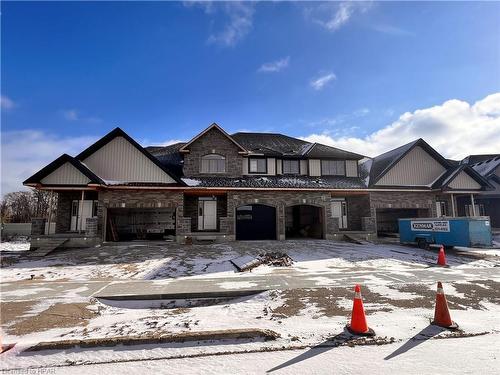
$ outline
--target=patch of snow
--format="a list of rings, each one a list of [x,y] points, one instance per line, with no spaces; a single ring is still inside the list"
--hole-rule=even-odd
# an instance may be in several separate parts
[[[198,186],[201,182],[200,180],[189,178],[181,178],[181,180],[189,186]]]

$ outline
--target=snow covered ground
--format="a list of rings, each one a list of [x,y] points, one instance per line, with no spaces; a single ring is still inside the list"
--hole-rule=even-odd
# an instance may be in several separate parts
[[[403,271],[426,266],[436,262],[436,253],[415,248],[389,244],[379,244],[357,245],[345,242],[325,241],[257,241],[207,245],[179,245],[174,243],[162,242],[110,244],[94,248],[78,249],[70,249],[55,252],[41,259],[29,258],[20,252],[3,256],[2,282],[31,279],[56,280],[124,279],[138,279],[157,280],[184,277],[215,277],[226,278],[237,272],[229,260],[242,255],[255,255],[268,251],[285,251],[295,261],[291,267],[278,268],[278,272],[287,272],[292,271],[301,273],[357,270],[370,268],[398,270]],[[500,263],[500,257],[473,258],[448,254],[447,259],[450,266],[474,268],[493,267]],[[261,266],[251,272],[261,274],[277,272],[275,267]],[[8,247],[20,249],[28,244],[1,243],[0,248]]]
[[[402,347],[401,343],[380,346],[330,347],[323,347],[295,350],[249,353],[163,360],[148,360],[79,366],[71,368],[52,368],[46,369],[55,373],[96,374],[106,375],[126,372],[134,373],[199,374],[316,374],[392,374],[474,374],[479,372],[484,375],[498,374],[499,361],[498,356],[499,338],[498,334],[494,336],[481,336],[457,339],[435,340],[434,339],[418,342],[408,350],[394,357],[385,359]]]
[[[2,355],[1,370],[25,371],[29,368],[60,373],[114,373],[126,370],[168,373],[262,373],[297,357],[302,358],[275,373],[331,373],[334,365],[335,373],[348,373],[354,371],[353,363],[361,363],[373,373],[387,373],[406,364],[410,373],[421,373],[438,368],[440,373],[452,372],[450,353],[469,355],[469,360],[460,358],[464,372],[482,358],[481,372],[487,373],[498,365],[498,357],[490,347],[499,347],[500,323],[500,287],[499,260],[495,257],[447,255],[449,269],[434,268],[437,253],[395,245],[359,245],[329,241],[292,241],[288,242],[246,242],[222,245],[182,246],[168,243],[115,245],[96,248],[58,252],[39,260],[17,255],[2,260],[2,283],[14,281],[17,288],[2,291],[2,325],[4,342],[17,342],[16,348]],[[248,297],[212,300],[188,300],[114,301],[85,297],[84,285],[77,289],[64,289],[64,279],[96,280],[106,278],[113,280],[133,279],[164,280],[182,276],[181,280],[218,281],[223,288],[250,287],[254,278],[272,276],[292,280],[305,275],[316,280],[315,288],[272,290]],[[257,328],[273,330],[282,336],[277,340],[265,342],[257,340],[147,345],[68,349],[63,351],[23,352],[28,347],[42,341],[183,333],[236,328]],[[384,345],[309,349],[323,343],[328,346],[332,338],[342,333],[349,318],[353,295],[353,281],[344,277],[364,271],[362,290],[368,322]],[[485,334],[481,336],[438,339],[451,333],[428,326],[433,315],[436,281],[402,282],[404,276],[424,271],[439,278],[445,272],[451,280],[444,285],[452,316],[466,335]],[[228,261],[236,256],[284,249],[295,261],[292,267],[258,267],[251,273],[237,273]],[[28,274],[35,274],[37,289],[46,288],[39,280],[62,281],[60,292],[40,299],[43,290],[32,291],[33,282],[26,280]],[[406,350],[391,359],[383,359],[401,347]],[[488,349],[477,354],[477,345],[489,344]],[[483,278],[469,277],[480,272]],[[238,283],[226,281],[238,277]],[[228,352],[243,354],[219,355]]]

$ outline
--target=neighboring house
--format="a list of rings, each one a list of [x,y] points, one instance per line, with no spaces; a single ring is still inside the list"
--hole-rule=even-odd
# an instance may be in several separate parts
[[[484,216],[490,216],[492,227],[500,229],[500,154],[494,154],[492,155],[471,155],[462,160],[461,163],[468,165],[485,178],[494,189],[485,191],[477,195],[473,205],[470,198],[465,197],[458,199],[458,211],[461,216],[475,216],[474,209],[477,214]]]
[[[493,186],[468,165],[457,165],[446,160],[421,139],[372,159],[347,151],[278,134],[258,133],[237,133],[230,135],[215,123],[188,142],[162,147],[142,147],[119,128],[114,130],[75,157],[63,155],[24,182],[27,186],[53,191],[58,194],[56,234],[50,235],[69,238],[65,246],[77,246],[91,242],[142,239],[160,239],[170,235],[181,243],[191,238],[223,241],[304,238],[334,239],[348,232],[369,237],[380,231],[397,231],[397,217],[422,217],[458,214],[455,208],[457,197],[479,193]]]
[[[421,138],[400,147],[363,162],[361,166],[362,174],[366,176],[367,187],[370,192],[370,201],[371,215],[376,218],[377,232],[396,232],[398,228],[397,219],[402,218],[417,217],[466,216],[461,215],[457,207],[457,200],[464,197],[468,199],[493,187],[484,178],[471,167],[447,160]],[[475,211],[475,216],[479,216],[479,212]]]

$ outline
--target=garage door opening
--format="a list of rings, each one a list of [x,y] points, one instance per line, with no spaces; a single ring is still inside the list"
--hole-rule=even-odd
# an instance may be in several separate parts
[[[113,208],[108,210],[107,219],[106,238],[107,241],[155,240],[160,240],[172,238],[175,234],[175,209],[171,208],[167,209],[126,208],[125,208]]]
[[[376,213],[377,221],[377,231],[378,235],[382,236],[387,235],[392,235],[399,232],[398,219],[403,218],[419,218],[429,217],[429,209],[409,208],[402,209],[392,208],[385,208],[383,209],[377,209]]]
[[[309,205],[297,205],[295,206],[286,207],[285,212],[285,231],[287,239],[298,238],[310,238],[323,239],[323,228],[324,224],[322,208]]]
[[[260,204],[254,204],[238,207],[236,210],[236,240],[276,240],[276,210],[274,207]]]

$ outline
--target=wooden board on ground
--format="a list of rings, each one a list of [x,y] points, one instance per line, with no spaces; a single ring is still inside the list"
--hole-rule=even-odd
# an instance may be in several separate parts
[[[243,255],[245,256],[238,257],[231,260],[231,262],[237,269],[240,272],[246,271],[256,267],[262,264],[262,260],[257,256]]]
[[[54,238],[52,239],[48,239],[41,244],[36,250],[28,252],[29,257],[42,257],[50,253],[68,241],[68,238]]]

